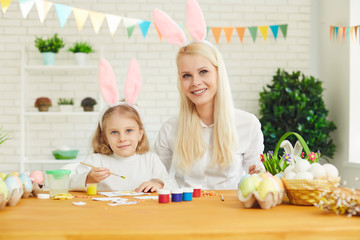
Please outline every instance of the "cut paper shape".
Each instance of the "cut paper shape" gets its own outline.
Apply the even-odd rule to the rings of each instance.
[[[65,24],[72,11],[72,7],[66,6],[67,5],[57,4],[56,2],[55,6],[58,17],[59,19],[60,25],[62,28]]]
[[[34,0],[19,0],[19,2],[20,8],[24,19],[25,18],[28,16],[28,15],[33,6],[34,6],[35,2]]]
[[[121,22],[122,18],[122,17],[114,15],[108,14],[106,14],[106,17],[109,28],[109,30],[111,34],[111,35],[115,35],[114,34],[118,27],[120,22]]]
[[[130,38],[136,26],[139,23],[139,19],[129,18],[123,17],[123,21],[124,25],[127,30],[128,36],[128,38]]]
[[[72,202],[72,204],[78,206],[82,206],[88,204],[85,202],[79,201],[77,202]]]
[[[221,27],[212,27],[211,29],[216,42],[218,44],[220,37],[222,29]]]
[[[352,43],[354,39],[353,38],[353,27],[350,27],[350,31],[349,29],[350,33],[350,37]]]
[[[101,26],[105,18],[105,14],[99,12],[95,12],[91,11],[89,13],[92,25],[95,33],[98,34]]]
[[[229,43],[232,37],[233,32],[234,28],[235,27],[224,27],[223,30],[224,28],[225,35],[227,42],[228,43]]]
[[[258,28],[265,42],[267,40],[267,36],[268,26],[259,26]]]
[[[333,38],[333,30],[336,30],[332,27],[334,26],[330,26],[330,40],[334,39]]]
[[[81,31],[86,21],[89,14],[89,11],[77,8],[73,8],[73,11],[77,25],[79,31]]]
[[[253,40],[253,42],[255,42],[257,35],[257,33],[258,27],[254,26],[256,27],[248,27],[248,31],[249,30]]]
[[[39,18],[41,23],[43,23],[50,9],[53,4],[53,3],[47,1],[41,0],[36,0],[36,5],[38,12]]]
[[[151,24],[151,21],[141,21],[139,24],[140,29],[143,36],[145,38],[148,32],[149,28]]]
[[[125,97],[126,101],[130,106],[134,105],[135,101],[140,92],[141,86],[141,74],[140,67],[137,61],[133,58],[130,61],[128,72],[125,83]]]
[[[350,37],[350,32],[349,34],[350,28],[348,27],[346,27],[346,43],[349,43]]]
[[[345,41],[346,29],[346,27],[343,27],[342,30],[342,37],[343,41]]]
[[[246,28],[247,27],[237,27],[236,30],[241,41],[242,44],[243,42],[244,35]]]
[[[358,26],[355,26],[354,28],[355,36],[355,41],[356,39],[357,34]]]
[[[7,13],[6,12],[9,6],[12,1],[13,0],[0,0],[1,5],[3,13]]]
[[[154,25],[158,35],[160,42],[162,40],[162,36],[160,32],[154,22]]]
[[[271,25],[270,28],[272,32],[275,39],[276,41],[278,33],[279,25]]]
[[[112,192],[98,192],[98,194],[109,197],[113,197],[128,196],[135,196],[146,195],[150,195],[150,193],[137,192],[133,191],[116,191]]]
[[[206,27],[206,38],[204,39],[207,39],[209,32],[211,28],[212,27]]]
[[[282,24],[284,25],[279,25],[281,31],[285,39],[286,39],[287,33],[288,24]]]

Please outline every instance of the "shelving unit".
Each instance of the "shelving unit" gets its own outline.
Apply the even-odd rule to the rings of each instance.
[[[76,159],[66,160],[56,160],[52,155],[51,150],[55,150],[55,147],[50,145],[43,149],[46,153],[36,153],[32,152],[34,146],[30,146],[40,139],[31,139],[30,135],[37,130],[32,129],[32,120],[38,125],[42,125],[42,120],[45,126],[55,126],[63,124],[58,122],[64,121],[64,125],[68,124],[70,129],[77,125],[83,128],[85,124],[76,121],[72,122],[70,118],[78,119],[82,118],[94,123],[90,128],[82,131],[92,134],[95,129],[98,111],[90,112],[84,112],[80,106],[79,100],[74,102],[78,107],[72,112],[62,112],[54,110],[57,99],[49,93],[45,95],[51,98],[53,107],[49,112],[39,112],[33,105],[35,100],[35,96],[40,97],[33,88],[33,84],[43,78],[49,78],[50,83],[46,82],[49,85],[53,84],[57,86],[63,84],[62,79],[66,80],[68,85],[74,84],[75,88],[68,91],[76,92],[76,78],[89,79],[89,83],[83,81],[81,84],[85,86],[93,84],[94,89],[98,89],[97,78],[98,65],[92,65],[80,66],[72,64],[72,59],[69,59],[69,64],[48,66],[42,65],[32,65],[28,58],[25,46],[22,51],[21,70],[21,97],[20,101],[21,107],[20,119],[21,127],[20,132],[21,136],[20,149],[20,172],[31,171],[31,164],[66,164],[79,162],[85,158],[85,154],[80,151],[79,155]],[[95,96],[89,94],[89,96],[95,97],[97,101],[97,109],[101,109],[104,104],[98,90]],[[42,137],[46,136],[47,132],[52,136],[57,135],[50,130],[45,130]],[[90,142],[89,136],[84,136],[82,141]],[[53,92],[59,93],[60,89],[55,89]],[[76,129],[66,131],[76,133]],[[102,47],[99,56],[99,60],[102,55]],[[39,86],[43,93],[45,90],[41,88],[41,83]],[[87,92],[83,89],[79,89],[78,91]],[[72,148],[79,149],[73,144]],[[33,76],[42,76],[37,79]],[[60,130],[59,135],[63,134]],[[54,124],[50,122],[55,120]]]

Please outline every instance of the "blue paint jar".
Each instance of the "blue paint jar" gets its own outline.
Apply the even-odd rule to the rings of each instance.
[[[193,188],[185,188],[181,189],[183,190],[183,201],[192,201],[193,195]]]
[[[180,202],[182,201],[183,193],[182,189],[175,189],[171,191],[171,201],[174,202]]]

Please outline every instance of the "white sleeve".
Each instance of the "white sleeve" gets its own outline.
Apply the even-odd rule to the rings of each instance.
[[[86,186],[85,184],[87,176],[91,169],[91,168],[82,164],[79,164],[72,174],[70,175],[69,190],[72,191],[86,191]],[[94,158],[94,154],[92,154],[83,162],[96,166],[98,166]]]
[[[153,178],[161,179],[160,180],[164,182],[164,186],[163,188],[169,189],[173,189],[178,188],[178,185],[175,180],[171,178],[167,172],[165,167],[163,163],[160,160],[158,156],[154,153],[152,153],[151,156],[153,165],[152,172]]]
[[[167,171],[170,172],[171,167],[172,163],[173,151],[171,148],[171,144],[170,139],[172,136],[173,138],[176,136],[173,136],[171,123],[167,122],[161,127],[161,128],[155,142],[154,149],[155,152],[165,166]]]

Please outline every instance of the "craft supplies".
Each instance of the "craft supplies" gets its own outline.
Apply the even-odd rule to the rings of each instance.
[[[68,193],[61,193],[57,194],[53,196],[51,196],[51,199],[56,200],[66,200],[74,198],[74,196]]]
[[[46,170],[47,177],[49,186],[50,197],[52,197],[58,194],[67,193],[68,193],[69,185],[69,177],[71,172],[70,170],[60,169],[56,169],[52,170]]]
[[[82,206],[88,204],[85,202],[79,201],[77,202],[72,202],[72,204],[78,206]]]
[[[37,198],[40,199],[49,199],[50,197],[50,195],[48,194],[37,194]]]
[[[168,189],[158,189],[158,202],[161,203],[169,203],[170,195],[170,190]]]
[[[95,166],[85,163],[81,162],[79,163],[82,164],[92,168],[95,168]],[[112,172],[109,173],[115,176],[121,177],[121,178],[125,179],[125,177],[114,173]]]
[[[95,183],[88,183],[87,185],[86,183],[87,193],[89,195],[96,195],[97,193],[97,184]]]
[[[221,200],[222,201],[224,201],[224,198],[222,194],[220,194]]]
[[[183,193],[182,189],[175,189],[171,191],[171,196],[172,202],[180,202],[182,201]]]
[[[193,195],[193,188],[185,188],[181,189],[183,190],[183,201],[192,201]]]
[[[193,197],[201,197],[201,190],[202,186],[200,185],[196,185],[198,186],[193,187]]]

